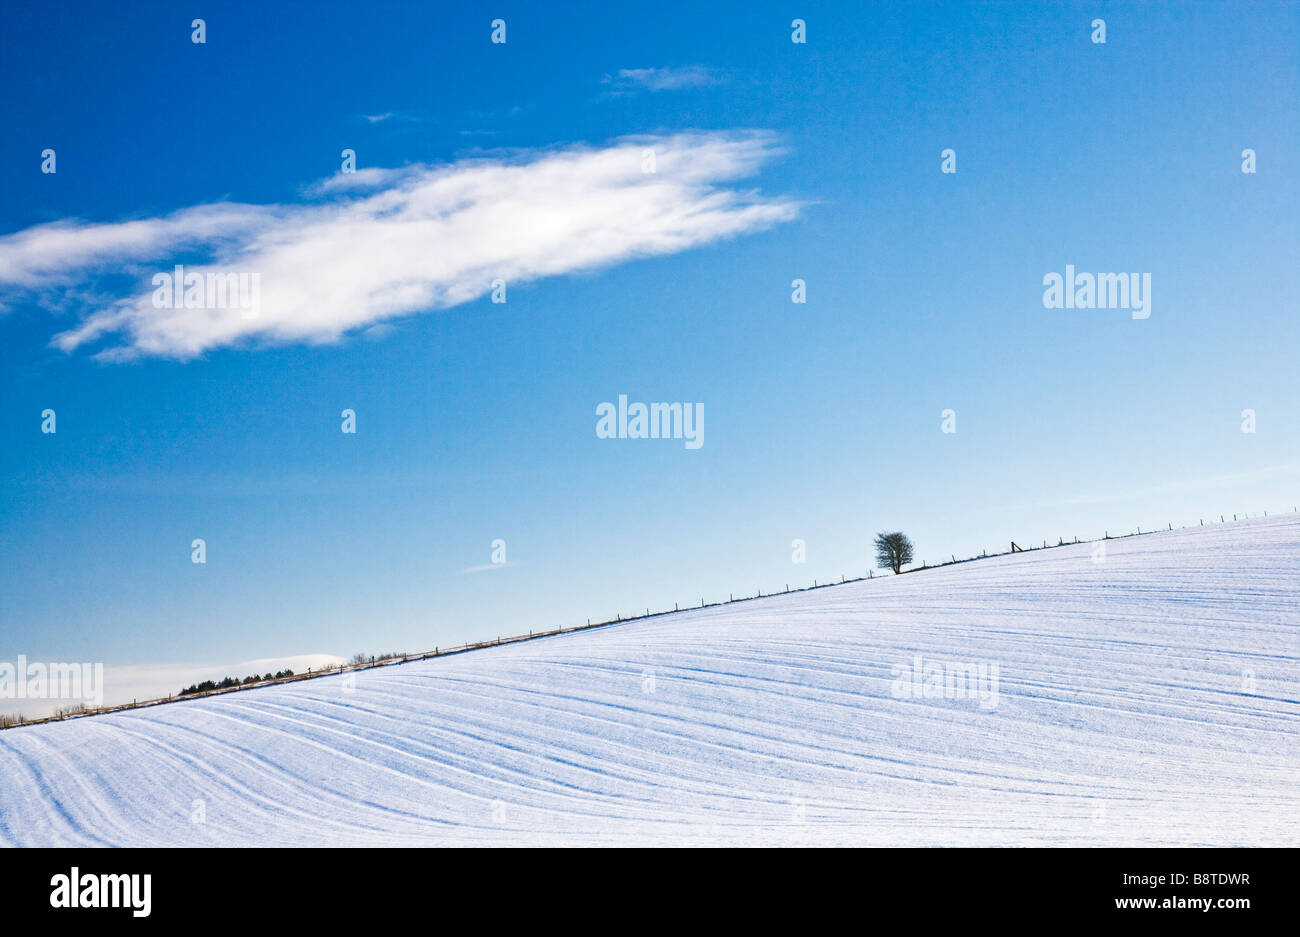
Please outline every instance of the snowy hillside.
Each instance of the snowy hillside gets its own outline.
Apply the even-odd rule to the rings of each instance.
[[[132,712],[0,732],[0,842],[12,845],[503,844],[1259,844],[1300,844],[1300,516],[1287,516],[1110,541],[1099,563],[1087,543],[674,615],[358,674],[354,688],[333,677]],[[916,694],[907,675],[920,656],[920,688],[939,665],[947,676],[967,665],[981,681],[973,698]]]

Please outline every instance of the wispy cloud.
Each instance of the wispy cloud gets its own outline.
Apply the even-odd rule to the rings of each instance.
[[[1220,490],[1277,478],[1300,474],[1300,462],[1291,462],[1242,471],[1168,481],[1144,486],[1106,491],[1087,492],[1071,496],[1028,503],[989,508],[990,512],[999,513],[1003,511],[1117,503],[1136,500],[1145,500],[1172,494],[1205,490]]]
[[[732,186],[780,153],[775,138],[763,132],[695,133],[621,140],[599,148],[575,145],[437,165],[422,164],[337,175],[305,191],[302,201],[288,205],[210,204],[186,208],[165,216],[106,224],[64,220],[0,237],[0,300],[23,299],[74,312],[81,321],[53,339],[66,352],[103,340],[99,356],[111,359],[150,355],[187,359],[218,347],[249,343],[328,342],[396,317],[454,306],[484,295],[497,277],[511,284],[621,263],[637,257],[668,254],[770,227],[796,217],[802,203]],[[156,308],[151,277],[183,261],[188,274],[251,272],[260,276],[260,307],[255,317],[236,309]],[[106,301],[85,301],[90,283],[103,295],[105,273],[127,281]],[[652,173],[644,158],[649,148],[656,152]]]
[[[359,114],[354,117],[370,124],[389,123],[401,123],[405,124],[425,122],[426,118],[414,113],[398,111],[391,111],[371,114]]]
[[[722,83],[723,77],[713,70],[700,65],[677,67],[656,67],[619,70],[617,74],[604,76],[603,83],[620,92],[641,91],[673,91],[712,85]]]
[[[458,575],[467,575],[506,568],[512,566],[519,565],[512,562],[504,562],[500,563],[492,563],[467,567],[458,571]]]

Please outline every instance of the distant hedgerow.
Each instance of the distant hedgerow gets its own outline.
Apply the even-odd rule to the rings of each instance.
[[[284,669],[273,674],[269,672],[263,675],[254,674],[247,676],[241,680],[228,676],[219,681],[207,680],[200,683],[193,684],[179,691],[178,696],[194,695],[216,690],[249,685],[262,682],[293,677],[296,673],[291,669]]]

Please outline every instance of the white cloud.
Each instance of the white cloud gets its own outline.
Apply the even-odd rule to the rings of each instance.
[[[103,675],[104,705],[110,706],[165,697],[187,686],[207,680],[219,681],[226,676],[241,678],[254,673],[272,673],[288,668],[300,673],[345,663],[345,659],[334,655],[319,653],[275,658],[266,658],[236,663],[201,665],[139,665],[105,666]],[[79,700],[0,700],[0,712],[22,715],[30,719],[41,718]]]
[[[308,187],[307,192],[312,195],[319,195],[354,190],[378,188],[392,186],[405,177],[419,174],[425,167],[416,166],[404,169],[364,168],[345,173],[341,171]]]
[[[718,84],[722,79],[718,74],[704,66],[693,65],[680,67],[656,67],[620,70],[616,76],[605,76],[603,82],[625,90],[672,91]]]
[[[128,258],[156,256],[166,251],[187,249],[203,244],[219,244],[223,239],[237,237],[247,230],[272,223],[277,213],[272,207],[216,203],[183,210],[165,217],[106,224],[89,224],[76,221],[62,221],[41,225],[0,238],[0,287],[35,288],[66,280],[72,272],[105,268]]]
[[[517,283],[620,263],[638,257],[668,254],[777,225],[796,216],[802,204],[727,185],[754,174],[780,151],[771,134],[699,133],[622,140],[604,147],[573,146],[501,156],[337,175],[307,190],[303,202],[287,205],[210,204],[187,208],[162,217],[103,224],[63,220],[0,237],[0,299],[11,303],[15,295],[79,313],[80,323],[53,339],[66,352],[103,340],[102,357],[162,356],[186,359],[217,347],[251,343],[326,342],[397,317],[454,306],[486,294],[495,278]],[[260,311],[253,319],[234,309],[155,308],[150,277],[183,262],[187,272],[256,272],[260,279]],[[101,296],[103,273],[127,273],[131,283],[94,306],[77,299],[93,280]],[[655,172],[643,172],[643,153],[650,147],[656,152]]]
[[[457,575],[469,575],[489,571],[496,570],[518,565],[513,562],[503,562],[501,563],[494,563],[472,566],[461,569]]]

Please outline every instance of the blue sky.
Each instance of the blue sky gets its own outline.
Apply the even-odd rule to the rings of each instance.
[[[3,16],[6,146],[0,149],[0,484],[0,656],[157,667],[439,646],[865,572],[875,531],[904,529],[927,561],[1029,542],[1294,508],[1300,479],[1297,309],[1300,10],[1295,4],[810,5],[382,4],[207,4],[192,11],[147,2],[120,8],[7,4]],[[251,326],[149,310],[150,274],[213,259],[241,258],[263,273],[263,315]],[[1152,274],[1151,318],[1113,309],[1044,309],[1042,277],[1072,266]],[[706,441],[597,439],[594,408],[619,397],[703,403]],[[652,184],[626,167],[648,147],[664,159]],[[508,302],[492,304],[488,284],[500,267]],[[190,42],[192,15],[206,19],[206,44]],[[342,149],[356,150],[356,175],[339,174]],[[506,540],[508,565],[490,566],[496,538]],[[807,20],[807,43],[789,41],[794,17]],[[957,151],[957,173],[940,173],[942,149]],[[343,408],[356,410],[357,434],[339,431]],[[1107,20],[1106,44],[1089,40],[1093,18]],[[792,279],[807,281],[807,303],[791,303]],[[207,541],[207,563],[191,563],[192,539]],[[793,539],[807,541],[807,564],[791,563]],[[57,411],[57,434],[41,434],[44,409]],[[507,21],[506,44],[489,42],[496,17]],[[56,149],[57,173],[41,173],[43,149]],[[1257,173],[1240,171],[1244,148],[1257,151]],[[939,429],[945,408],[957,412],[956,434]],[[1257,432],[1241,432],[1242,410],[1256,411]]]

